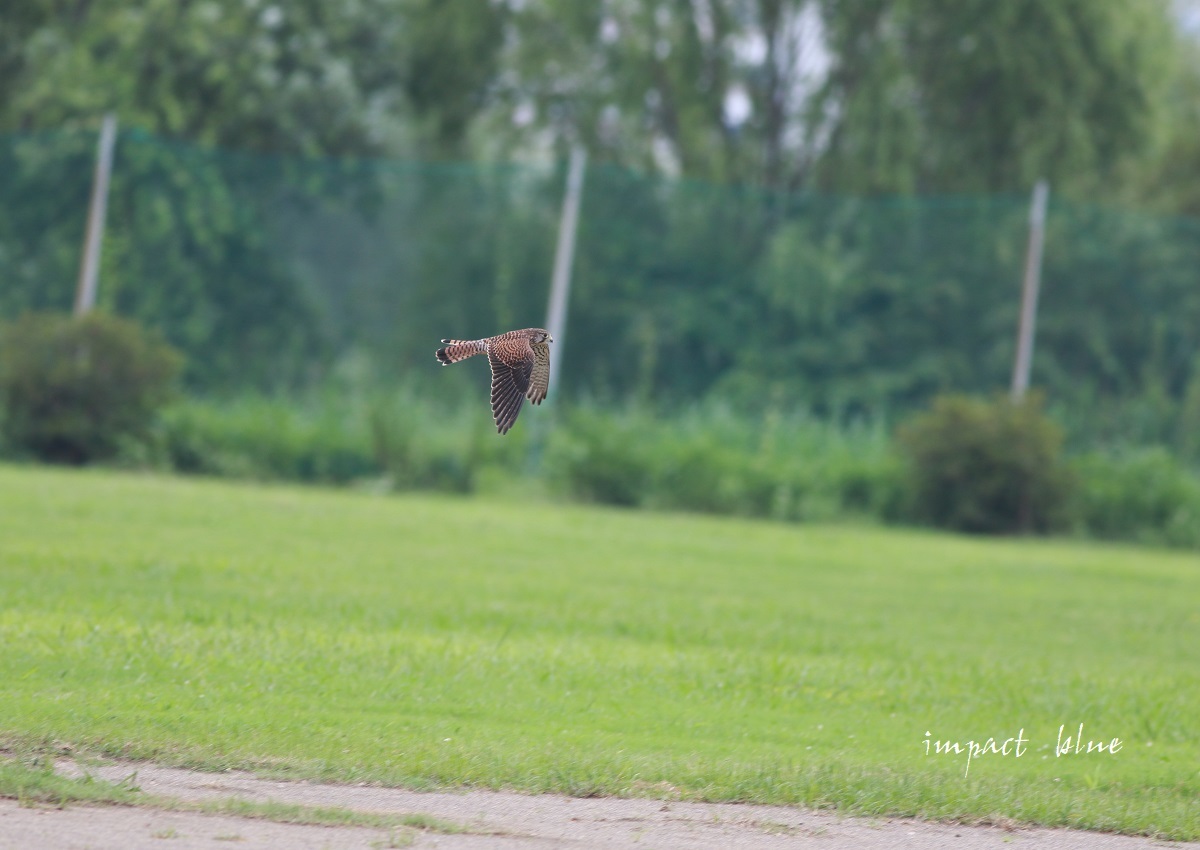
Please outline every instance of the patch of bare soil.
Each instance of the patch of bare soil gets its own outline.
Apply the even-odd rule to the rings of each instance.
[[[144,765],[119,763],[88,770],[102,779],[121,782],[135,773],[134,784],[147,794],[187,801],[241,800],[343,808],[365,813],[398,815],[423,814],[461,826],[465,833],[391,831],[359,827],[296,826],[255,819],[140,808],[73,806],[63,810],[19,807],[15,801],[0,801],[0,848],[89,848],[93,850],[227,850],[238,847],[266,847],[293,850],[313,848],[381,848],[399,846],[453,850],[540,850],[551,848],[660,848],[667,850],[725,850],[729,848],[820,848],[824,850],[903,848],[954,848],[961,850],[1144,850],[1167,847],[1195,849],[1198,845],[1066,830],[978,827],[888,819],[857,819],[787,807],[734,804],[711,804],[604,798],[588,799],[491,791],[417,792],[398,789],[265,780],[246,773],[204,773]],[[62,762],[63,773],[81,772],[73,762]]]

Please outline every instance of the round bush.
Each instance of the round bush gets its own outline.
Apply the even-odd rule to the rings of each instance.
[[[0,329],[0,403],[3,407],[3,432],[10,448],[49,462],[81,464],[113,456],[124,440],[144,438],[160,405],[169,397],[169,390],[182,362],[178,354],[156,334],[145,332],[135,323],[94,311],[82,318],[56,314],[28,314]]]
[[[943,528],[974,533],[1012,533],[1047,532],[1063,526],[1067,520],[1071,480],[1061,456],[1062,431],[1041,413],[1040,399],[1033,397],[1017,405],[1003,397],[991,401],[953,395],[936,398],[931,410],[913,418],[899,429],[898,446],[907,459],[912,515],[917,519]]]

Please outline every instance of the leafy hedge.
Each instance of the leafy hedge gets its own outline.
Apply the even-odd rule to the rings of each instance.
[[[1162,447],[1104,454],[1092,453],[1078,458],[1074,464],[1075,475],[1081,483],[1076,493],[1075,514],[1079,529],[1091,536],[1116,540],[1127,540],[1200,549],[1200,475],[1190,472]]]
[[[841,428],[799,415],[768,414],[763,420],[752,420],[720,407],[699,409],[665,420],[634,410],[614,414],[591,406],[571,410],[551,433],[542,467],[552,487],[579,499],[610,504],[764,517],[786,520],[817,520],[853,516],[898,519],[902,497],[901,467],[890,451],[885,430],[867,425]]]
[[[180,472],[266,480],[286,480],[340,485],[368,479],[388,488],[469,492],[477,488],[477,477],[494,464],[517,470],[528,446],[523,438],[515,433],[498,442],[489,424],[479,417],[478,405],[472,406],[471,414],[426,403],[416,392],[407,389],[354,402],[334,394],[301,402],[280,398],[251,397],[222,402],[192,400],[179,403],[167,412],[145,460]]]
[[[1056,457],[1053,429],[1033,406],[1004,412],[1004,403],[952,398],[900,428],[897,439],[882,424],[835,425],[800,414],[772,413],[758,420],[722,406],[704,406],[664,417],[640,408],[617,410],[591,405],[537,411],[501,440],[476,403],[459,408],[435,405],[413,390],[351,399],[335,394],[302,402],[258,397],[225,402],[186,400],[168,407],[148,442],[123,444],[123,462],[197,474],[464,493],[500,490],[636,508],[706,512],[802,522],[846,519],[940,525],[975,531],[1056,531],[1100,538],[1200,549],[1200,476],[1164,449],[1094,451],[1063,460]],[[932,455],[955,474],[927,479],[914,472],[913,447],[923,441],[940,449]],[[1018,496],[1028,481],[1021,476],[1048,479],[1035,487],[1034,513],[1022,515]],[[983,451],[978,442],[996,431],[1007,440],[1005,452]],[[974,504],[939,516],[929,505],[952,503],[956,498]],[[929,496],[930,480],[951,487],[951,495]],[[977,519],[999,509],[985,528]],[[953,525],[965,516],[974,524]]]
[[[1093,452],[1070,459],[1060,458],[1058,429],[1041,414],[1037,401],[1014,407],[1005,402],[947,397],[900,427],[896,438],[879,422],[839,426],[801,414],[772,413],[756,419],[714,404],[663,417],[641,407],[615,410],[591,404],[536,413],[500,440],[476,403],[454,408],[432,404],[411,389],[352,403],[336,396],[299,404],[283,400],[245,400],[230,404],[192,401],[175,405],[163,419],[159,461],[179,471],[325,483],[373,482],[386,488],[470,492],[500,488],[542,492],[597,504],[769,518],[784,521],[867,520],[934,525],[972,532],[1067,532],[1100,538],[1200,548],[1200,477],[1164,449]]]

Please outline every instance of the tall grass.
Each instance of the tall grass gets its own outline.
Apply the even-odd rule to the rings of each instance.
[[[254,397],[225,401],[186,399],[168,410],[151,447],[132,447],[126,462],[182,472],[251,479],[365,485],[384,490],[425,490],[462,493],[515,488],[578,501],[621,506],[770,518],[782,521],[866,520],[895,523],[919,522],[913,477],[895,449],[890,426],[879,420],[836,425],[798,411],[771,410],[757,417],[721,404],[698,405],[666,414],[642,407],[613,408],[588,403],[526,411],[513,431],[499,438],[480,399],[432,400],[411,386],[387,392],[319,394],[304,400]],[[1061,511],[1077,535],[1200,549],[1200,475],[1167,450],[1112,447],[1076,454],[1068,460],[1074,485]]]
[[[457,492],[474,491],[476,475],[491,464],[518,467],[527,445],[520,435],[503,442],[489,439],[490,425],[484,418],[468,416],[461,406],[425,402],[411,387],[358,398],[324,394],[301,400],[252,396],[225,401],[186,400],[166,411],[156,440],[148,452],[128,457],[135,464],[149,463],[180,472],[239,478],[341,484],[372,480],[391,490],[424,489]]]
[[[167,466],[179,472],[238,478],[334,483],[344,483],[380,472],[371,444],[369,424],[359,409],[340,410],[332,405],[302,405],[282,400],[259,397],[245,397],[222,403],[192,400],[179,403],[165,411],[156,451]]]
[[[887,430],[876,422],[841,427],[797,413],[769,412],[758,421],[721,406],[696,407],[664,420],[644,410],[609,412],[590,406],[568,411],[548,442],[543,471],[552,486],[575,497],[603,503],[770,518],[793,521],[864,517],[896,520],[901,514],[902,469],[891,451]]]
[[[1200,549],[1200,476],[1191,472],[1162,447],[1085,454],[1075,460],[1075,472],[1081,484],[1077,489],[1076,515],[1084,533],[1094,537]]]
[[[328,395],[301,401],[255,397],[223,402],[187,400],[166,411],[154,450],[128,456],[133,463],[155,462],[174,471],[227,477],[341,484],[370,480],[390,489],[474,492],[501,475],[540,480],[553,494],[604,504],[801,520],[820,520],[851,516],[896,519],[901,515],[901,471],[881,423],[839,426],[799,413],[771,412],[756,420],[719,405],[697,406],[665,417],[639,407],[613,410],[590,404],[525,415],[517,429],[500,439],[481,405],[432,403],[410,388],[351,401]]]

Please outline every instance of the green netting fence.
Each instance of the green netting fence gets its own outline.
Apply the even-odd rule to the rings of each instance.
[[[672,404],[716,397],[753,412],[768,406],[806,408],[822,415],[895,415],[942,391],[1003,392],[1011,378],[1029,199],[1015,196],[876,198],[768,193],[748,188],[666,180],[601,165],[586,172],[562,371],[554,385],[562,396]],[[472,337],[543,323],[566,167],[295,158],[202,148],[133,131],[119,134],[100,277],[100,305],[159,329],[187,355],[187,383],[199,393],[315,387],[353,362],[381,381],[429,381],[436,392],[461,392],[471,377],[439,375],[431,353],[442,336]],[[1093,428],[1143,429],[1150,440],[1183,426],[1189,393],[1200,398],[1200,221],[1070,203],[1051,197],[1032,384],[1066,415]],[[93,134],[0,136],[0,320],[33,309],[70,309],[76,284],[95,147]]]

